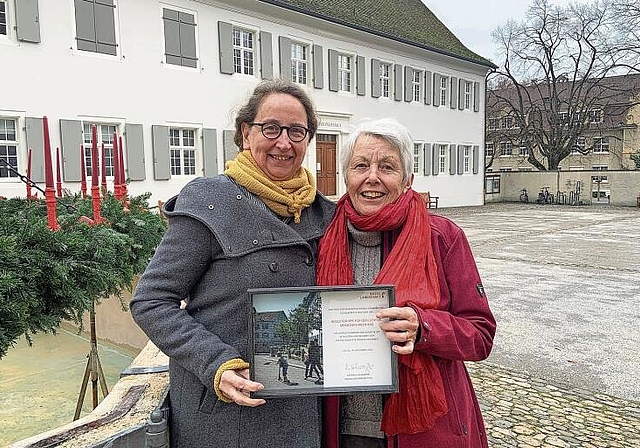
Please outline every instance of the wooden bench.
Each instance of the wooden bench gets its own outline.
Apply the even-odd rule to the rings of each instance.
[[[430,209],[437,209],[438,207],[439,197],[437,196],[432,196],[431,197],[430,192],[419,192],[419,195],[424,198],[425,202],[427,203],[427,207]]]

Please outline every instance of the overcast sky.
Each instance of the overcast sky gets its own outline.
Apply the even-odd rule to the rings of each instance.
[[[496,47],[491,38],[491,34],[498,26],[503,24],[510,19],[521,21],[531,0],[421,0],[462,42],[467,48],[499,65],[500,59],[496,54]],[[556,0],[551,3],[558,5],[566,5],[569,0]]]

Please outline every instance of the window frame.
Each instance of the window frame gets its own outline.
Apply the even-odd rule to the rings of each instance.
[[[576,155],[581,155],[582,153],[574,148],[579,148],[583,150],[583,152],[586,147],[586,137],[584,136],[578,136],[576,140],[576,144],[574,146],[571,151],[571,154]]]
[[[2,40],[9,39],[10,35],[11,27],[11,23],[9,9],[9,0],[0,0],[0,2],[4,7],[4,11],[1,13],[4,17],[4,23],[0,22],[0,26],[4,25],[4,33],[0,33],[0,41]]]
[[[485,157],[493,157],[495,154],[495,146],[493,142],[488,142],[490,143],[485,143]]]
[[[310,49],[309,45],[303,42],[297,41],[291,41],[291,78],[294,83],[307,86],[309,78],[308,73]],[[297,57],[295,50],[299,47],[302,51],[302,58]],[[303,75],[300,77],[300,69],[302,68]]]
[[[438,86],[439,90],[439,96],[440,106],[447,106],[449,97],[449,87],[450,77],[445,75],[440,75],[440,86]]]
[[[199,43],[198,36],[199,19],[197,11],[178,7],[174,5],[160,3],[160,11],[162,23],[163,62],[163,64],[168,67],[175,68],[181,70],[186,70],[191,71],[199,69],[200,65]],[[194,32],[195,54],[195,66],[193,66],[172,63],[167,61],[166,41],[164,31],[164,9],[171,10],[180,13],[189,14],[194,17]],[[184,57],[181,51],[180,58]]]
[[[501,117],[500,125],[502,129],[513,129],[516,127],[514,118],[511,116],[505,116]]]
[[[388,62],[380,61],[380,73],[379,77],[380,89],[380,98],[391,99],[393,93],[392,90],[393,85],[392,80],[392,76],[393,64]],[[386,68],[386,73],[384,72]]]
[[[507,140],[504,140],[499,142],[500,150],[500,157],[509,157],[513,155],[513,146],[512,142]]]
[[[232,25],[232,53],[234,74],[253,77],[256,76],[257,69],[256,64],[258,54],[257,56],[257,30],[242,26]],[[243,32],[251,36],[251,47],[245,47],[244,45]],[[246,73],[248,67],[245,66],[246,56],[249,52],[251,55],[251,60],[250,73]],[[240,66],[239,64],[240,71],[237,71],[238,67],[236,63],[236,51],[240,52]],[[236,31],[240,34],[239,38],[240,44],[236,45],[235,41],[236,37]]]
[[[589,121],[590,125],[591,123],[598,124],[603,122],[603,110],[600,108],[595,108],[590,110],[589,111]],[[594,120],[594,115],[597,115],[597,120]]]
[[[119,0],[113,0],[113,18],[114,28],[115,54],[108,53],[97,51],[87,50],[79,48],[78,43],[79,42],[78,35],[75,1],[72,1],[72,8],[71,6],[73,21],[73,51],[84,55],[102,58],[120,58],[120,37],[119,33],[120,27],[118,14]],[[95,11],[93,16],[94,24],[95,29]],[[161,9],[162,11],[162,4]]]
[[[488,130],[498,130],[499,128],[499,122],[500,124],[499,118],[495,117],[491,118],[487,118],[488,124],[487,123]]]
[[[472,105],[473,91],[473,83],[470,81],[465,81],[464,88],[464,110],[470,110]]]
[[[447,162],[449,157],[449,144],[438,144],[438,174],[447,174],[448,164]]]
[[[422,89],[422,85],[423,71],[416,69],[412,69],[411,90],[411,97],[413,102],[421,103]]]
[[[103,133],[102,128],[106,126],[113,127],[116,134],[120,136],[118,129],[121,124],[112,122],[98,122],[90,120],[84,120],[81,122],[82,136],[82,142],[84,150],[84,155],[85,173],[88,179],[92,174],[92,158],[91,154],[92,146],[92,132],[91,127],[96,124],[97,130],[97,148],[99,160],[98,163],[99,167],[98,174],[99,179],[101,178],[102,168],[101,163],[102,159],[101,150],[101,144],[104,143],[105,155],[106,178],[113,179],[115,166],[114,162],[113,147],[113,132]],[[108,136],[110,140],[108,141],[103,140],[103,136]],[[88,132],[84,127],[88,126]]]
[[[0,157],[15,167],[19,172],[21,169],[20,150],[19,131],[19,117],[5,116],[0,116],[0,121],[8,122],[13,121],[13,140],[7,139],[0,139],[0,146],[6,146],[6,156],[0,155]],[[0,170],[7,170],[7,176],[0,176],[0,182],[12,182],[19,181],[18,175],[10,171],[3,166],[0,166]],[[9,151],[10,147],[15,147],[15,156],[10,156]],[[15,157],[15,164],[11,162]],[[5,132],[6,130],[6,122],[5,124]]]
[[[463,149],[462,153],[463,159],[463,174],[467,174],[471,173],[472,167],[472,145],[463,145]]]
[[[609,137],[604,136],[606,137],[594,137],[593,140],[593,153],[596,154],[608,154],[610,151],[610,146]],[[596,141],[599,141],[599,144],[596,144]]]
[[[352,93],[354,86],[353,78],[354,70],[354,56],[348,53],[338,52],[337,55],[336,66],[337,72],[338,92],[347,93]],[[343,67],[344,61],[347,61],[349,66],[347,68]],[[345,80],[348,84],[348,89],[345,89]]]
[[[608,175],[593,175],[592,174],[591,179],[592,184],[597,184],[599,178],[599,183],[602,184],[608,184]],[[592,171],[608,171],[608,165],[600,164],[596,164],[591,167]]]
[[[501,185],[501,177],[498,173],[498,175],[489,175],[485,176],[485,194],[499,194]]]
[[[198,153],[199,129],[193,127],[174,125],[168,126],[169,156],[169,165],[171,177],[191,178],[198,175]],[[193,136],[188,137],[189,141],[192,141],[193,145],[185,145],[185,133],[193,133]],[[178,144],[173,144],[174,138],[171,131],[178,131]],[[193,161],[188,166],[192,172],[186,173],[187,165],[186,160],[191,160],[192,157]],[[179,166],[174,164],[175,159],[179,161]],[[186,152],[193,152],[193,155],[187,156]],[[178,152],[177,158],[173,153]],[[176,169],[180,170],[179,174]]]
[[[412,170],[413,175],[421,175],[423,172],[424,145],[424,141],[414,141],[413,144]]]

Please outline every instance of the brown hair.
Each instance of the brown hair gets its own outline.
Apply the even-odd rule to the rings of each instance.
[[[309,141],[313,138],[317,130],[318,122],[315,110],[312,101],[305,91],[297,85],[291,82],[281,78],[264,80],[257,85],[248,101],[238,112],[235,121],[236,133],[235,131],[234,142],[238,148],[242,148],[243,141],[242,128],[242,123],[250,123],[254,121],[258,110],[262,103],[269,95],[274,94],[281,93],[290,95],[299,100],[304,107],[307,117],[307,127],[309,130]]]

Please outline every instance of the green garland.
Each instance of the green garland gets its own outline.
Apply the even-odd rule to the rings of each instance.
[[[130,289],[136,276],[142,273],[166,229],[166,223],[159,214],[151,211],[148,204],[149,194],[130,198],[128,210],[110,193],[103,199],[101,212],[107,223],[90,227],[78,219],[82,216],[93,217],[91,199],[83,199],[78,195],[64,197],[59,201],[57,211],[60,230],[53,232],[47,226],[46,206],[44,200],[30,201],[18,198],[0,201],[0,360],[23,333],[30,342],[29,335],[39,332],[54,332],[63,319],[80,322],[83,313],[91,308],[92,304],[112,295],[119,296],[124,288]],[[61,203],[72,205],[77,211],[70,212]]]

